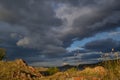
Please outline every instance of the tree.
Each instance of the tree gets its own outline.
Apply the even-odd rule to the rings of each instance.
[[[5,57],[6,51],[4,48],[0,48],[0,60],[1,60]]]

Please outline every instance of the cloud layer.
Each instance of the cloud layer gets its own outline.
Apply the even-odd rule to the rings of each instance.
[[[101,40],[96,40],[85,44],[87,45],[83,46],[87,49],[94,51],[101,52],[99,51],[104,52],[111,52],[113,47],[115,50],[116,51],[120,51],[120,41],[118,41],[111,39],[103,39]]]
[[[36,52],[40,54],[38,55],[43,55],[51,57],[54,56],[62,56],[67,52],[66,48],[70,46],[73,43],[74,39],[78,40],[82,40],[87,38],[92,37],[102,32],[107,32],[112,31],[120,27],[120,1],[118,0],[99,0],[101,1],[95,0],[46,0],[0,0],[0,26],[1,38],[5,38],[5,36],[11,36],[10,40],[13,40],[14,44],[14,46],[20,48],[22,47],[26,49],[33,49],[38,51]],[[104,51],[105,50],[99,46],[105,47],[101,44],[103,43],[103,44],[107,41],[111,43],[107,45],[111,45],[114,47],[118,46],[117,43],[113,43],[114,41],[110,39],[106,39],[108,40],[90,42],[86,44],[84,48],[93,50],[98,51],[103,50]],[[98,48],[97,49],[95,48],[94,50],[94,46],[98,46]],[[9,43],[8,43],[11,47],[13,44]],[[98,49],[99,47],[101,49],[99,50]],[[5,44],[6,45],[7,41]]]

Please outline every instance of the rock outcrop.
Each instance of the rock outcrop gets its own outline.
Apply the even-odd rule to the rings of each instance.
[[[38,70],[35,68],[31,66],[28,66],[26,62],[25,61],[21,59],[18,59],[14,61],[6,61],[8,62],[1,61],[0,64],[0,70],[1,68],[0,73],[0,80],[2,79],[3,80],[10,80],[8,79],[17,80],[32,80],[41,78],[42,76],[39,71],[40,70]]]

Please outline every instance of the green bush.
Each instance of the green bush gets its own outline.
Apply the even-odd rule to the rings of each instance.
[[[48,75],[52,75],[60,71],[59,70],[59,69],[55,67],[50,67],[52,68],[48,68],[47,73]]]
[[[74,72],[78,71],[77,68],[74,67],[69,69],[68,68],[67,72]]]
[[[2,48],[0,48],[0,60],[2,60],[5,56],[6,50]]]

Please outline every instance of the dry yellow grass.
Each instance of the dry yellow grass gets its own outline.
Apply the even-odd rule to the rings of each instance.
[[[100,66],[92,67],[94,68],[87,67],[83,70],[81,71],[74,68],[72,68],[66,71],[62,72],[58,72],[52,75],[48,76],[42,76],[40,73],[41,70],[42,72],[42,69],[44,69],[45,72],[47,69],[48,68],[35,68],[27,65],[23,60],[19,59],[20,60],[10,61],[6,61],[8,62],[2,61],[0,61],[0,80],[83,80],[81,79],[86,80],[120,80],[120,65],[118,60],[116,61],[114,61],[106,62],[102,64],[105,67]]]

